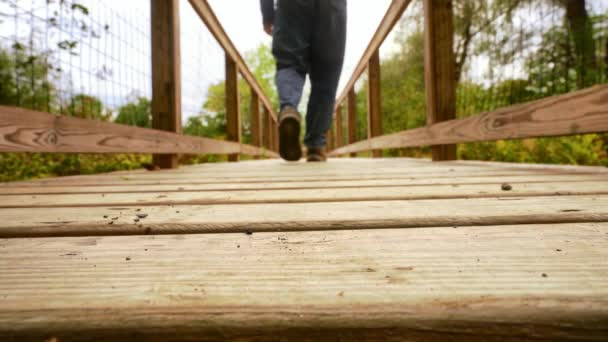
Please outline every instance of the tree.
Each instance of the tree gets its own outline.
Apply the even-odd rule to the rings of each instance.
[[[225,137],[226,129],[225,90],[225,82],[222,81],[209,86],[208,90],[207,99],[203,104],[201,114],[197,118],[188,121],[184,128],[184,132],[203,132],[208,137]],[[270,47],[262,44],[256,49],[245,53],[245,60],[247,64],[274,108],[278,108],[278,97],[277,92],[274,86],[274,76],[276,72],[274,59],[272,55]],[[250,87],[244,79],[240,79],[238,84],[240,97],[240,103],[243,143],[249,143],[252,141],[251,134],[251,118],[250,114],[251,96],[251,91]]]
[[[83,94],[78,94],[71,99],[67,106],[67,115],[81,118],[88,119],[106,121],[110,120],[111,114],[109,111],[105,111],[102,102],[97,98],[89,95]]]
[[[144,97],[138,97],[135,102],[129,103],[120,107],[118,115],[115,120],[116,124],[117,123],[147,128],[151,128],[152,117],[151,110],[151,101]]]

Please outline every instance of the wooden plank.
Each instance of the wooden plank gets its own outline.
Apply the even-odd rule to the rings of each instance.
[[[71,186],[90,184],[96,185],[111,184],[126,185],[138,182],[145,183],[172,183],[179,184],[181,180],[200,184],[205,183],[230,182],[258,182],[289,181],[293,182],[315,180],[333,181],[338,180],[389,179],[414,179],[455,178],[472,176],[481,177],[492,177],[517,175],[586,174],[607,174],[607,172],[598,172],[597,169],[604,171],[604,168],[587,168],[583,171],[564,169],[548,169],[540,168],[534,169],[509,167],[499,168],[470,167],[464,168],[455,166],[447,168],[443,167],[436,168],[422,167],[417,168],[405,166],[401,168],[370,168],[361,167],[354,169],[315,168],[304,163],[296,166],[281,164],[270,167],[266,170],[253,170],[239,169],[235,170],[209,169],[191,173],[173,172],[149,172],[144,174],[122,175],[97,175],[70,177],[63,177],[2,184],[0,187],[60,185]]]
[[[338,104],[344,103],[350,91],[354,88],[355,84],[363,73],[368,67],[368,63],[372,57],[372,56],[380,47],[404,13],[411,1],[412,0],[392,0],[392,1],[386,13],[378,27],[375,33],[363,54],[352,75],[340,96],[338,98],[336,102]]]
[[[445,227],[483,225],[534,224],[585,222],[608,222],[608,196],[596,195],[592,196],[566,196],[454,199],[443,200],[289,203],[222,205],[143,206],[139,205],[79,208],[80,207],[0,209],[0,215],[4,221],[0,228],[0,237],[71,236],[161,234],[282,231],[336,230],[351,229],[430,227],[441,226]],[[136,223],[137,214],[149,215]]]
[[[343,123],[342,119],[343,113],[343,108],[340,104],[340,106],[338,106],[335,114],[336,116],[336,122],[335,120],[336,128],[336,148],[338,148],[344,145],[343,134]]]
[[[533,183],[537,184],[562,182],[571,184],[581,182],[608,182],[608,177],[604,175],[576,175],[567,174],[563,175],[522,175],[448,178],[407,178],[397,179],[390,177],[383,179],[340,180],[328,181],[313,179],[306,181],[280,182],[265,181],[251,183],[226,181],[214,183],[205,183],[191,182],[179,184],[138,183],[133,185],[129,181],[125,184],[104,185],[91,183],[87,185],[73,184],[62,184],[39,186],[25,186],[5,187],[0,189],[0,196],[13,195],[68,194],[88,194],[131,193],[166,192],[203,191],[263,190],[329,189],[352,188],[376,188],[415,186],[447,185],[482,184],[492,184],[496,185],[506,183],[516,187],[520,184]]]
[[[0,106],[0,152],[40,152],[63,153],[152,153],[175,154],[214,154],[243,153],[244,145],[235,143],[199,137],[186,136],[178,134],[156,130],[65,116],[58,116],[53,114],[38,112],[26,109]],[[247,147],[247,151],[262,155],[267,154],[276,155],[254,147]]]
[[[379,50],[376,50],[371,56],[368,67],[368,86],[367,99],[368,111],[367,115],[368,127],[368,139],[382,135],[382,121],[381,78],[380,61]],[[382,150],[373,150],[372,154],[374,158],[378,158],[382,156]]]
[[[425,30],[425,85],[427,126],[446,121],[456,119],[456,87],[455,56],[453,50],[453,44],[454,38],[452,1],[438,0],[424,0]],[[456,145],[433,145],[432,150],[433,161],[457,160]]]
[[[476,198],[518,198],[534,196],[608,195],[608,181],[598,183],[592,180],[591,182],[525,183],[512,186],[512,190],[506,191],[501,189],[502,183],[486,184],[460,184],[420,186],[365,187],[347,188],[276,190],[245,190],[192,192],[194,191],[126,193],[70,194],[4,195],[0,197],[0,208],[68,207],[115,206],[139,205],[143,206],[160,205],[199,205],[224,204],[281,203],[341,202],[356,201],[377,201]]]
[[[327,132],[327,139],[326,146],[326,150],[329,151],[333,150],[335,147],[335,141],[333,132],[334,128],[334,124],[332,124],[332,125]]]
[[[353,144],[356,142],[357,122],[357,104],[356,93],[353,88],[348,92],[347,99],[347,111],[348,119],[347,117],[348,144]],[[353,153],[349,156],[356,157],[356,153]]]
[[[182,130],[181,109],[181,77],[179,0],[151,0],[151,45],[152,85],[152,101],[151,105],[152,117],[152,128],[180,134]],[[153,164],[161,169],[178,168],[178,154],[153,154]]]
[[[335,155],[379,149],[410,147],[508,139],[517,139],[550,136],[559,136],[592,133],[599,133],[608,131],[608,85],[599,85],[587,89],[562,95],[555,96],[522,104],[506,107],[495,111],[483,113],[462,119],[453,120],[419,128],[379,137],[349,145],[333,151],[331,155]]]
[[[227,140],[239,143],[241,142],[241,124],[240,101],[238,85],[238,70],[236,64],[227,53],[225,59],[225,89],[226,109],[227,131]],[[231,154],[229,157],[229,161],[233,162],[238,161],[238,154]]]
[[[154,340],[301,340],[304,335],[311,340],[329,341],[341,336],[349,340],[400,341],[405,337],[420,340],[506,341],[528,339],[604,341],[608,330],[608,224],[522,225],[517,226],[402,229],[323,232],[240,234],[16,239],[0,241],[0,337],[4,340],[44,340],[52,336],[59,340],[84,340],[99,339],[117,341]]]
[[[13,188],[28,188],[33,189],[49,187],[57,187],[112,186],[139,186],[162,185],[173,185],[181,187],[188,185],[217,184],[224,184],[228,183],[237,185],[252,184],[283,183],[293,183],[321,181],[330,183],[345,181],[359,182],[364,181],[386,181],[390,180],[403,181],[414,181],[429,182],[428,179],[454,183],[454,177],[460,177],[497,178],[519,176],[530,176],[535,174],[525,170],[497,172],[470,172],[458,174],[435,173],[399,174],[399,172],[379,174],[347,175],[301,175],[294,179],[294,176],[282,175],[278,176],[274,175],[247,177],[242,175],[208,176],[202,175],[197,178],[191,177],[181,177],[177,175],[171,177],[155,178],[124,177],[117,179],[91,178],[68,181],[61,179],[9,183],[0,185],[0,192]],[[567,175],[570,173],[554,173],[558,174]]]
[[[222,47],[225,52],[236,65],[237,70],[241,73],[243,77],[246,81],[258,95],[262,103],[269,111],[269,113],[273,121],[277,121],[277,117],[272,105],[256,78],[248,67],[238,50],[226,33],[207,0],[189,0],[189,2],[195,11],[205,24],[211,33]]]

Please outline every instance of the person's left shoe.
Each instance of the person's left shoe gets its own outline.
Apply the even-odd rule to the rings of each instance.
[[[301,116],[295,108],[291,106],[285,106],[279,115],[279,154],[284,160],[291,161],[299,161],[302,156],[302,150],[300,142],[300,136]]]

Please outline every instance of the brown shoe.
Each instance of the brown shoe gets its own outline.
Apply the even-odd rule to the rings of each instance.
[[[302,156],[302,149],[300,143],[300,131],[301,119],[300,115],[294,107],[285,106],[279,115],[279,154],[284,160],[291,161],[299,161]]]
[[[307,155],[307,162],[325,162],[327,159],[322,149],[320,148],[308,148]]]

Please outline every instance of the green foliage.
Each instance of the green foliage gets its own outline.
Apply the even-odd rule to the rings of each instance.
[[[62,154],[40,153],[0,153],[0,182],[13,181],[34,178],[38,178],[98,173],[141,168],[143,164],[150,163],[152,158],[148,155],[116,154]]]
[[[535,50],[526,50],[534,32],[518,31],[510,19],[522,5],[530,3],[526,0],[466,0],[454,3],[456,37],[455,41],[457,92],[456,114],[458,119],[503,107],[577,90],[582,86],[580,74],[581,63],[575,47],[575,42],[566,19],[534,38],[538,40],[539,48]],[[402,20],[395,44],[399,47],[395,53],[382,61],[382,99],[383,131],[387,134],[424,126],[426,121],[423,42],[422,6],[414,4],[411,14]],[[580,164],[589,165],[607,165],[608,138],[606,134],[590,134],[576,136],[462,144],[458,146],[458,156],[462,159],[539,163]],[[600,15],[589,18],[593,24],[593,35],[598,43],[594,70],[586,70],[585,74],[587,78],[594,76],[593,83],[604,83],[608,81],[606,47],[608,15]],[[471,67],[471,57],[485,55],[490,61],[489,85],[462,79],[461,74]],[[361,140],[367,138],[367,81],[363,80],[357,94],[358,114],[357,137]],[[430,157],[430,148],[393,149],[384,151],[384,156]],[[523,77],[506,78],[501,68],[517,59],[523,69]],[[564,6],[563,2],[555,2],[554,6]]]
[[[151,108],[151,102],[149,99],[142,97],[138,97],[135,102],[129,103],[119,108],[118,115],[114,121],[117,123],[128,125],[141,127],[146,128],[151,128],[152,119]]]
[[[222,81],[209,87],[207,99],[203,105],[199,116],[190,118],[184,127],[184,134],[224,139],[226,135],[225,82]],[[270,101],[274,108],[278,108],[278,96],[274,86],[275,64],[270,47],[266,45],[260,45],[257,49],[245,53],[245,59],[247,64]],[[242,139],[243,143],[251,143],[252,139],[251,132],[251,89],[247,82],[241,78],[238,84],[240,99],[240,105],[242,128]]]

